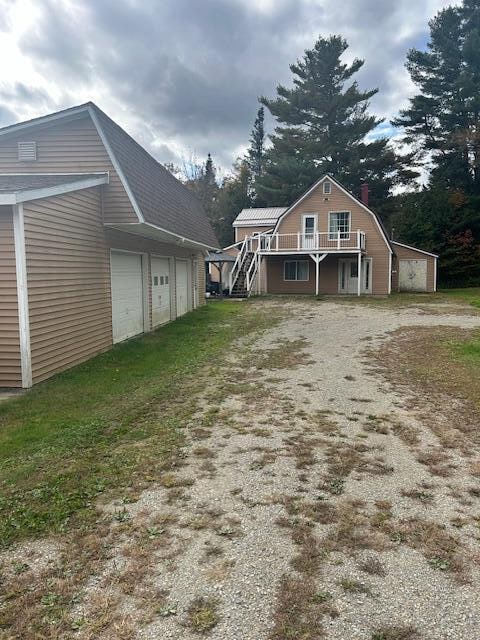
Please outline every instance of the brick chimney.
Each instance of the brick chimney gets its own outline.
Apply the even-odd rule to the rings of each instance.
[[[369,187],[368,183],[363,183],[361,186],[361,200],[367,207],[369,203]]]

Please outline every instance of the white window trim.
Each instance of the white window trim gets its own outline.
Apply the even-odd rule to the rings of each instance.
[[[372,294],[373,274],[373,257],[362,257],[362,271],[361,294]],[[349,269],[352,262],[358,262],[357,257],[353,258],[343,258],[339,259],[338,264],[338,293],[342,294],[346,293],[345,289],[341,287],[342,282],[341,271],[341,267],[342,263],[347,264]],[[364,266],[367,261],[370,265],[369,282],[369,286],[368,290],[364,285],[365,285],[364,273],[365,274]]]
[[[284,282],[308,282],[310,279],[310,264],[309,260],[284,260],[283,273],[283,278]],[[303,262],[307,264],[307,278],[303,279],[297,279],[299,278],[291,279],[286,279],[286,263],[298,263]],[[298,276],[298,266],[296,270]]]
[[[327,180],[323,182],[323,194],[326,195],[331,195],[332,191],[332,183],[329,181]],[[328,187],[328,191],[327,192],[326,187]]]
[[[330,232],[330,223],[332,214],[347,213],[348,215],[348,236],[341,239],[349,240],[351,236],[352,230],[352,216],[350,210],[339,210],[337,211],[328,211],[328,240],[336,240],[338,236],[332,237],[334,236],[330,234],[336,233],[338,232]]]
[[[302,215],[302,229],[301,231],[302,235],[306,235],[305,226],[305,220],[308,218],[313,218],[314,220],[314,227],[313,234],[314,236],[317,232],[318,228],[318,214],[316,213],[307,213]]]
[[[371,294],[372,290],[373,274],[373,258],[369,257],[365,257],[367,258],[362,258],[362,268],[363,270],[363,265],[368,262],[370,264],[369,275],[369,286],[367,289],[365,286],[365,281],[363,277],[362,280],[362,293]]]

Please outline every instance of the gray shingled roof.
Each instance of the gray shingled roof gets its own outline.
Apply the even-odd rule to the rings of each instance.
[[[66,175],[56,174],[32,174],[16,175],[0,174],[0,193],[15,193],[37,189],[41,189],[80,182],[90,179],[106,176],[108,174],[90,173],[83,173],[81,174],[70,174]]]
[[[1,128],[0,134],[7,133],[21,127],[28,127],[44,121],[46,117],[60,117],[74,115],[82,111],[93,110],[137,204],[146,222],[150,223],[175,234],[211,247],[218,248],[219,244],[201,204],[192,192],[169,172],[128,134],[91,101],[56,113]]]
[[[219,246],[211,225],[200,202],[191,191],[187,188],[157,161],[119,126],[98,108],[92,104],[103,131],[119,164],[136,201],[146,221],[179,235],[212,247]]]

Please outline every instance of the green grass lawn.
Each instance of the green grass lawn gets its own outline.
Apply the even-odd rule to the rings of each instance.
[[[196,410],[195,393],[202,385],[201,373],[206,365],[214,363],[235,337],[262,328],[264,319],[260,310],[255,310],[247,303],[222,302],[203,307],[153,333],[117,346],[111,350],[36,387],[23,396],[0,403],[0,545],[5,546],[21,538],[62,531],[74,522],[85,527],[94,516],[93,501],[103,492],[125,495],[146,481],[182,443],[182,429]]]

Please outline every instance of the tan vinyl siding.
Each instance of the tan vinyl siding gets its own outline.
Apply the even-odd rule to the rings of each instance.
[[[281,234],[293,234],[302,233],[303,215],[308,214],[317,216],[318,232],[328,232],[328,226],[329,212],[351,211],[351,232],[364,231],[366,235],[366,252],[365,257],[373,257],[372,284],[372,293],[378,295],[388,294],[390,274],[389,265],[389,249],[383,238],[373,215],[367,211],[351,197],[332,183],[332,193],[326,197],[323,193],[323,185],[321,184],[281,220],[277,232]],[[338,292],[337,282],[335,278],[335,287],[328,285],[332,292]],[[333,269],[331,269],[331,278],[333,278]]]
[[[170,258],[173,270],[174,257],[186,258],[191,262],[193,255],[191,250],[103,227],[101,213],[101,188],[95,188],[73,192],[69,194],[25,203],[24,208],[29,310],[33,384],[37,383],[61,371],[80,363],[112,346],[112,325],[110,263],[111,250],[124,250],[140,253],[145,261],[148,284],[147,291],[149,322],[151,328],[151,278],[150,257],[154,255]],[[175,311],[175,281],[172,277],[172,304]]]
[[[126,233],[113,229],[106,228],[104,232],[108,248],[124,250],[147,254],[148,270],[148,294],[150,321],[150,326],[152,325],[151,316],[151,268],[149,256],[154,255],[161,257],[171,258],[175,257],[184,258],[192,258],[192,250],[184,249],[178,246],[169,244],[146,238],[133,234]],[[175,318],[176,310],[175,279],[172,276],[171,299],[172,308]],[[175,266],[171,263],[172,273],[175,274]]]
[[[0,298],[1,302],[0,321],[0,387],[22,387],[19,332],[15,254],[12,207],[1,207],[0,208]]]
[[[0,137],[0,173],[66,173],[109,172],[110,181],[104,190],[104,221],[113,223],[134,222],[138,220],[124,188],[110,160],[93,122],[88,114],[83,114],[72,119],[65,119],[57,123],[38,126],[31,130]],[[32,162],[18,162],[17,141],[35,141],[37,145],[37,160]]]
[[[272,229],[273,229],[274,225],[269,225],[267,226],[262,226],[240,227],[235,227],[235,242],[239,242],[243,240],[247,236],[260,233],[264,233]]]
[[[103,234],[100,201],[100,189],[88,189],[57,197],[25,203],[24,211],[32,367],[33,384],[45,379],[55,373],[79,363],[108,348],[112,345],[109,252]]]
[[[435,266],[436,258],[421,252],[413,248],[402,247],[396,244],[393,244],[396,256],[394,259],[392,273],[392,291],[399,291],[399,260],[405,259],[422,260],[427,260],[427,292],[431,292],[435,291]]]
[[[298,256],[268,256],[266,260],[266,285],[268,293],[279,294],[315,294],[315,263],[307,256],[300,255]],[[285,261],[297,261],[295,260],[308,261],[309,265],[309,277],[308,281],[284,281],[284,265]]]
[[[205,296],[206,282],[205,257],[203,253],[199,253],[197,257],[198,263],[198,296],[199,306],[205,304],[206,300]]]

